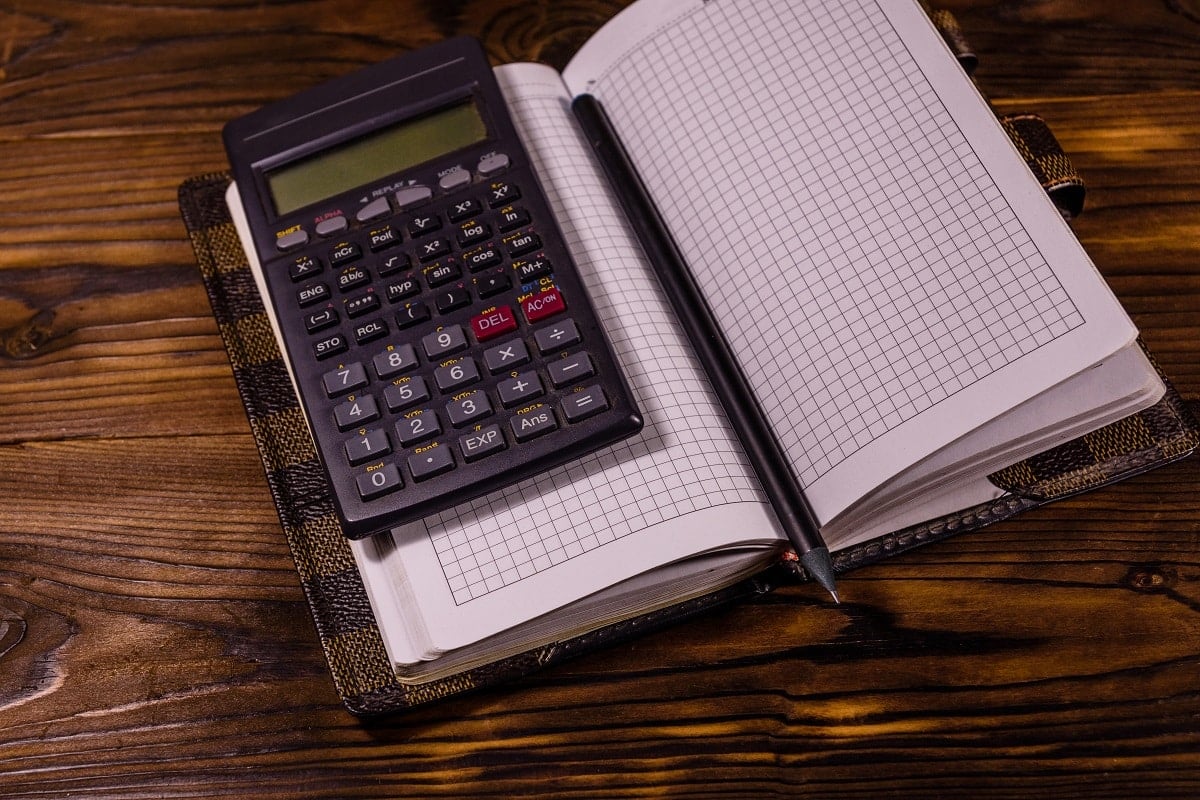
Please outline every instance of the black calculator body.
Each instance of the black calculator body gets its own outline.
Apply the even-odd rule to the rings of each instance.
[[[516,131],[482,47],[472,39],[458,38],[364,69],[234,120],[224,130],[225,144],[288,360],[347,537],[360,538],[418,519],[596,450],[637,432],[643,423]]]

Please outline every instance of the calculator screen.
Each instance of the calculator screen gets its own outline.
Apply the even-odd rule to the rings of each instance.
[[[398,123],[300,159],[266,173],[265,177],[278,215],[282,215],[396,173],[487,139],[487,130],[475,101],[466,102]]]

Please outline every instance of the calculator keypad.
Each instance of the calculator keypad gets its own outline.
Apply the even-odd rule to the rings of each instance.
[[[503,485],[505,472],[533,473],[529,459],[560,461],[582,442],[588,450],[635,432],[641,425],[619,375],[598,376],[598,363],[616,366],[593,322],[582,331],[573,315],[591,321],[590,308],[575,277],[565,283],[547,251],[545,235],[556,231],[538,218],[548,212],[522,204],[522,188],[507,156],[494,153],[482,158],[474,171],[460,167],[445,171],[433,186],[409,185],[362,205],[355,214],[326,216],[305,235],[277,242],[289,255],[274,265],[291,285],[290,296],[308,339],[307,354],[317,365],[323,402],[307,397],[307,410],[331,477],[344,470],[340,492],[351,486],[354,498],[338,496],[342,508],[357,502],[384,515],[411,492],[421,491],[419,507],[426,512],[450,505],[464,495],[464,480],[492,488]],[[622,407],[600,432],[582,426],[616,404]]]

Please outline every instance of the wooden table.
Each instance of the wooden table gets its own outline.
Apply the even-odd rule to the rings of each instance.
[[[223,0],[122,4],[8,0],[0,6],[0,797],[74,797],[701,796],[1097,798],[1200,797],[1200,465],[1197,459],[846,575],[839,607],[812,587],[793,588],[548,670],[518,684],[460,697],[397,718],[364,725],[343,710],[331,684],[176,207],[176,187],[186,177],[225,168],[219,129],[227,119],[315,82],[460,31],[481,36],[497,61],[538,58],[560,65],[579,42],[622,5],[621,0],[231,3]],[[982,58],[978,78],[1002,111],[1037,110],[1047,119],[1089,183],[1088,209],[1074,228],[1190,405],[1200,398],[1200,4],[1150,2],[948,1]]]

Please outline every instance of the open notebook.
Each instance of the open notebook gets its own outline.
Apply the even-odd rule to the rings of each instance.
[[[916,3],[640,0],[595,34],[563,73],[524,63],[496,68],[511,109],[647,420],[641,436],[404,529],[351,546],[391,668],[402,684],[445,687],[449,679],[662,609],[677,608],[778,561],[785,545],[743,452],[569,107],[573,96],[586,91],[599,100],[717,317],[835,552],[858,552],[881,537],[1006,499],[1007,488],[987,475],[1162,401],[1165,386],[1136,343],[1136,331],[970,82]]]

